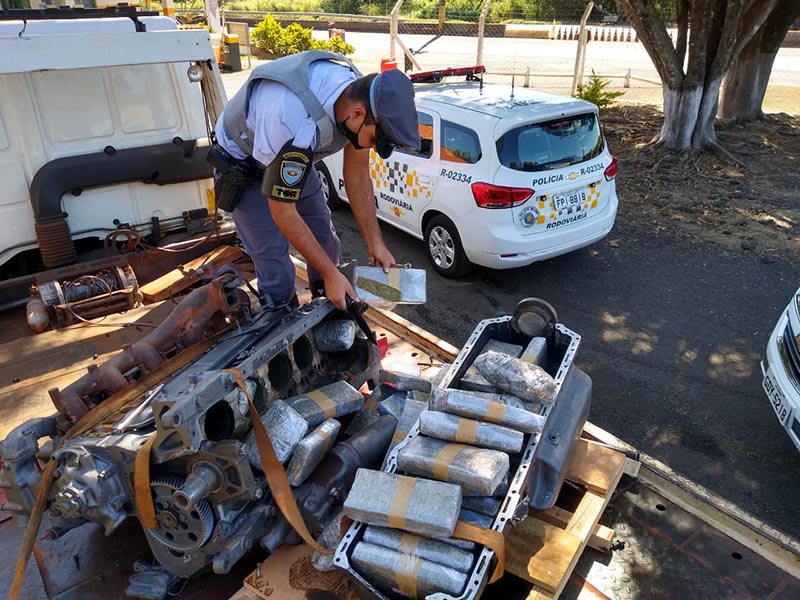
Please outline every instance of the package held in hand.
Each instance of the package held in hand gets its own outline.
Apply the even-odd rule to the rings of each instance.
[[[387,274],[382,267],[375,267],[355,266],[354,271],[354,287],[359,299],[374,307],[383,308],[391,308],[397,304],[421,304],[426,302],[426,273],[423,269],[401,268],[390,268]]]

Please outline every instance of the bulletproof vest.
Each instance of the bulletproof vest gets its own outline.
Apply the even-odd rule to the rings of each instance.
[[[309,88],[308,75],[310,63],[319,60],[325,60],[341,62],[360,78],[361,73],[350,60],[338,54],[322,51],[305,51],[258,66],[253,71],[246,82],[228,103],[224,109],[222,123],[228,137],[248,156],[252,155],[254,132],[247,124],[246,119],[249,103],[249,98],[253,84],[259,80],[271,80],[285,85],[301,100],[306,110],[314,121],[319,132],[318,145],[314,152],[326,152],[333,142],[333,126],[322,105]]]

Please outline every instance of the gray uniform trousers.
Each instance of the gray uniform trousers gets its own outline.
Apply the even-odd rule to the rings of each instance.
[[[263,297],[267,294],[277,304],[291,301],[295,293],[295,268],[289,257],[289,243],[273,220],[267,200],[261,191],[261,184],[259,183],[245,189],[232,215],[240,238],[254,263],[257,277],[259,294]],[[298,200],[295,204],[298,213],[307,225],[319,244],[334,263],[338,265],[341,244],[331,221],[331,214],[326,202],[317,173],[311,172]],[[308,264],[309,281],[323,280],[318,272]]]

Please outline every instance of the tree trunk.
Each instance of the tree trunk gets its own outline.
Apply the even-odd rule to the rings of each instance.
[[[771,14],[737,56],[728,71],[724,81],[719,113],[721,118],[742,122],[752,121],[763,116],[762,105],[775,57],[791,25],[800,15],[800,2],[796,0],[780,0]]]
[[[717,79],[704,85],[686,89],[671,89],[663,84],[664,112],[664,122],[656,143],[668,150],[678,152],[699,153],[717,144],[717,139],[714,124],[717,107],[717,98],[722,79]]]

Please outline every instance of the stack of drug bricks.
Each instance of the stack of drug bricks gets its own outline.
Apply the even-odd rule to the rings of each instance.
[[[536,364],[545,363],[546,339],[534,338],[526,348],[490,339],[474,362],[462,390],[433,388],[427,404],[414,398],[419,380],[396,373],[383,379],[396,389],[413,395],[404,399],[395,442],[403,442],[396,454],[396,472],[360,469],[344,505],[345,516],[366,525],[359,541],[347,548],[349,562],[363,580],[385,597],[422,598],[436,592],[456,597],[462,594],[475,567],[482,545],[453,537],[460,522],[489,530],[500,511],[509,488],[509,473],[518,465],[530,435],[540,433],[545,422],[546,407],[555,400],[556,386],[552,376]],[[396,394],[380,402],[385,408],[397,401]]]

